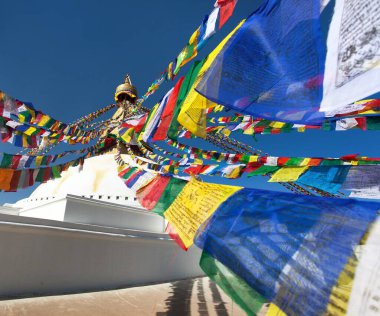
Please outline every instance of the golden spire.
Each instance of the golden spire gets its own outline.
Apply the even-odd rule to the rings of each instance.
[[[127,74],[125,78],[125,79],[124,83],[120,85],[116,88],[115,95],[115,101],[121,101],[121,96],[129,96],[130,100],[132,103],[136,102],[138,95],[137,89],[132,84],[129,74]]]

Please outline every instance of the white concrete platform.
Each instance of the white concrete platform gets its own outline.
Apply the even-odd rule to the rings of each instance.
[[[159,283],[204,275],[198,265],[200,252],[195,246],[187,252],[182,251],[166,234],[136,230],[105,227],[85,224],[80,224],[17,216],[0,214],[0,298],[24,297],[113,289],[146,284]]]

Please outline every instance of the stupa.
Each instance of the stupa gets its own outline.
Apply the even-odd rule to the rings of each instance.
[[[194,247],[185,252],[176,245],[165,232],[165,220],[156,214],[144,210],[136,200],[134,192],[127,188],[117,174],[117,164],[115,160],[115,147],[118,143],[112,143],[107,140],[108,133],[104,133],[101,140],[108,143],[101,155],[86,159],[82,167],[71,167],[58,178],[39,185],[30,196],[13,204],[5,204],[0,211],[0,252],[4,254],[0,271],[0,298],[68,293],[120,288],[135,285],[150,284],[194,277],[204,275],[198,265],[200,251]],[[119,86],[116,91],[117,101],[122,100],[122,104],[113,116],[124,120],[126,100]],[[129,84],[124,83],[124,90],[130,89],[131,84],[128,75]],[[123,155],[126,161],[129,156]]]

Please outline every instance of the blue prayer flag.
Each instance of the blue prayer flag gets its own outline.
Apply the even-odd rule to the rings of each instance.
[[[245,188],[235,194],[220,206],[206,225],[200,229],[194,243],[231,270],[267,300],[273,302],[288,315],[323,315],[331,292],[341,271],[371,223],[376,218],[380,203],[367,202],[351,199],[343,199],[325,198],[259,190]]]
[[[349,171],[352,166],[317,166],[311,168],[304,173],[296,182],[302,184],[311,186],[333,194],[337,193],[340,188],[344,182]]]
[[[213,63],[197,87],[196,90],[210,100],[241,112],[271,120],[298,123],[306,123],[320,124],[324,114],[318,111],[322,97],[325,49],[321,39],[320,24],[320,0],[266,0],[247,20],[225,46]]]

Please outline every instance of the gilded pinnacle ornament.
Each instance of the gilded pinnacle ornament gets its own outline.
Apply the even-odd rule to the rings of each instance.
[[[115,94],[115,101],[117,102],[121,102],[125,100],[129,101],[133,104],[135,104],[137,100],[138,94],[136,87],[132,85],[132,83],[129,74],[127,74],[125,78],[125,79],[124,83],[119,85],[116,89]]]

